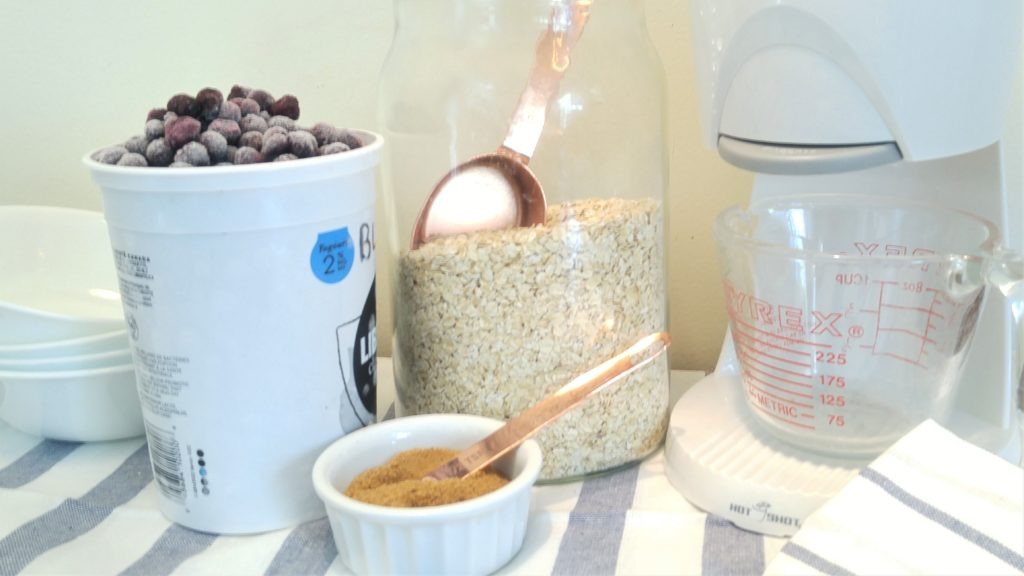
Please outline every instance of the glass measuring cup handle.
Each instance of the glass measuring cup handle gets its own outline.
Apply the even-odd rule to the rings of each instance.
[[[1016,397],[1018,410],[1017,415],[1017,421],[1020,435],[1019,456],[1019,465],[1024,469],[1024,370],[1018,370],[1018,374],[1017,393]],[[1018,361],[1018,366],[1021,364]]]
[[[1003,250],[995,253],[988,261],[986,277],[986,282],[997,289],[1006,297],[1010,307],[1014,325],[1014,336],[1016,343],[1013,352],[1013,370],[1012,374],[1016,375],[1016,389],[1014,395],[1017,411],[1017,422],[1019,430],[1019,465],[1024,468],[1024,255],[1015,251]]]

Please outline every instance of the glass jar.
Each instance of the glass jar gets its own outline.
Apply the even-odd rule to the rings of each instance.
[[[549,105],[544,129],[529,165],[543,186],[548,203],[545,225],[439,237],[411,251],[411,236],[419,213],[435,184],[455,166],[475,156],[495,151],[501,144],[535,58],[537,44],[552,18],[566,15],[572,0],[395,0],[396,34],[379,82],[379,123],[384,136],[384,207],[392,260],[392,301],[395,319],[393,352],[399,414],[458,412],[508,419],[641,336],[666,329],[665,271],[666,165],[663,71],[647,35],[642,6],[635,0],[598,0],[571,55],[571,63]],[[599,394],[542,431],[537,438],[546,453],[542,481],[576,478],[636,462],[660,447],[667,427],[669,369],[665,357]]]

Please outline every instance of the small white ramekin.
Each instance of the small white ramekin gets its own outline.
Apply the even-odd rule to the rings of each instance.
[[[381,465],[397,453],[414,448],[440,447],[461,450],[502,426],[503,422],[478,416],[447,414],[434,414],[399,418],[367,427],[346,435],[328,447],[316,461],[312,474],[314,489],[324,502],[341,562],[357,574],[487,574],[495,571],[510,561],[522,547],[529,514],[531,489],[539,474],[542,462],[542,453],[536,442],[530,440],[495,464],[495,468],[511,479],[509,484],[491,493],[466,501],[447,505],[419,508],[393,508],[363,503],[344,496],[343,491],[358,474],[369,468]]]

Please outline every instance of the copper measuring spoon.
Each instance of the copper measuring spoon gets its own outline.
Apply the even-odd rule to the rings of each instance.
[[[548,28],[538,42],[535,61],[526,87],[521,95],[504,140],[496,152],[475,157],[457,166],[441,179],[429,196],[419,215],[412,235],[411,248],[416,249],[432,237],[467,232],[540,224],[545,221],[546,201],[542,186],[528,166],[544,126],[548,103],[558,91],[559,83],[570,63],[569,54],[581,35],[590,12],[591,0],[576,0],[569,10],[554,8]]]
[[[653,361],[667,349],[671,342],[670,334],[663,332],[657,332],[641,338],[624,351],[575,378],[555,392],[507,422],[493,433],[462,451],[450,460],[427,474],[424,479],[462,478],[489,465],[518,446],[548,424],[554,421],[593,394]]]

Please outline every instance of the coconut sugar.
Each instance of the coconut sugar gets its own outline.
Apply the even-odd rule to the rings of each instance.
[[[461,479],[423,480],[426,475],[457,455],[457,451],[443,448],[422,448],[400,452],[382,466],[369,469],[357,476],[344,491],[346,496],[367,503],[391,507],[424,507],[455,503],[478,497],[491,492],[507,484],[509,480],[489,467]]]

